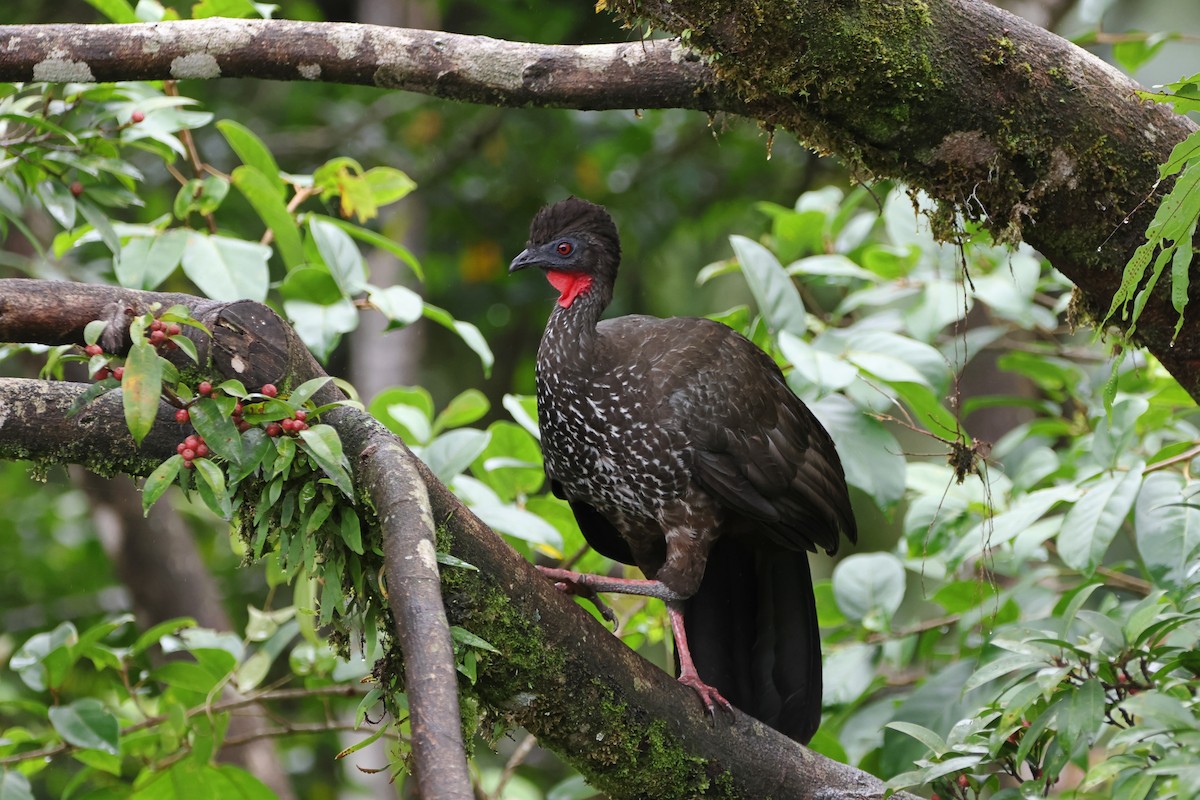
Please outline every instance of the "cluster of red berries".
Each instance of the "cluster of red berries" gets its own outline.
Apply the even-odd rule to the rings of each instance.
[[[183,331],[179,323],[165,323],[160,320],[154,320],[150,325],[147,334],[147,340],[155,347],[166,350],[174,350],[178,348],[177,344],[168,337],[179,335]]]
[[[270,437],[277,437],[284,434],[295,435],[309,427],[306,422],[307,415],[307,411],[303,409],[297,409],[294,413],[293,417],[286,418],[278,422],[272,422],[267,425],[265,429],[266,434]]]
[[[209,453],[209,449],[201,436],[194,434],[188,436],[185,440],[177,445],[176,449],[178,454],[182,456],[183,460],[183,468],[188,469],[193,468],[193,463],[194,459],[207,457]]]
[[[111,376],[118,381],[123,380],[124,372],[124,366],[119,366],[112,368],[105,366],[97,370],[94,376],[96,380],[104,380]],[[99,344],[89,344],[84,349],[86,354],[90,357],[102,355],[104,351]]]

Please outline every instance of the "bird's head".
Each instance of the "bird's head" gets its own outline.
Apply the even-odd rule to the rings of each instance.
[[[541,209],[533,219],[526,248],[510,263],[509,273],[528,267],[537,267],[543,270],[551,283],[560,293],[558,304],[566,309],[582,294],[591,291],[594,286],[602,292],[606,303],[611,294],[620,259],[620,247],[617,229],[604,207],[572,197]]]

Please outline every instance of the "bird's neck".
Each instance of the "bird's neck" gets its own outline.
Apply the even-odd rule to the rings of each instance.
[[[597,325],[604,310],[611,300],[612,287],[604,282],[587,278],[585,287],[573,284],[565,289],[552,279],[562,294],[551,313],[542,342],[542,355],[554,358],[563,367],[581,369],[592,363],[597,334]]]

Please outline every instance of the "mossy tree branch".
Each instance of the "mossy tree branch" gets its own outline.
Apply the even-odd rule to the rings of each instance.
[[[466,707],[474,707],[482,722],[500,720],[527,728],[614,798],[816,798],[839,800],[884,797],[884,785],[871,775],[813,753],[740,712],[710,721],[692,691],[623,645],[585,611],[555,589],[533,567],[471,513],[388,431],[359,409],[343,405],[321,418],[338,429],[362,487],[380,486],[382,472],[394,468],[407,477],[374,494],[376,516],[429,517],[437,533],[440,548],[478,569],[442,568],[439,580],[448,619],[491,642],[501,654],[482,658],[476,684],[463,686]],[[139,449],[125,433],[119,389],[100,396],[77,415],[66,413],[87,385],[0,377],[0,458],[52,463],[80,463],[95,471],[145,475],[173,452],[180,434],[166,403],[153,430]],[[82,344],[83,325],[101,311],[147,306],[162,296],[98,286],[0,279],[0,340]],[[240,345],[248,352],[288,353],[295,334],[261,344],[252,332],[243,332]],[[297,358],[279,382],[291,386],[321,374],[316,364]],[[246,376],[245,367],[232,373],[234,361],[214,358],[212,380]],[[389,603],[398,600],[414,586],[389,573]],[[265,307],[238,303],[238,319],[274,317]],[[430,571],[418,543],[416,552],[397,552],[398,560],[413,556],[425,579]],[[428,625],[435,608],[410,608],[417,625]],[[208,308],[208,301],[189,298],[193,310]],[[437,777],[441,770],[421,764],[417,768]],[[188,301],[187,295],[171,295],[172,302]],[[41,310],[35,314],[23,313],[31,304]],[[200,352],[217,351],[216,341]],[[59,325],[46,321],[57,313]],[[430,527],[422,523],[417,538]]]
[[[1001,240],[1030,242],[1079,287],[1082,311],[1101,319],[1157,205],[1156,171],[1175,144],[1197,129],[1193,122],[1135,96],[1136,84],[1089,53],[982,0],[896,0],[886,3],[845,3],[838,0],[612,0],[608,5],[629,24],[648,25],[679,35],[706,56],[699,60],[678,43],[655,41],[576,47],[552,47],[449,34],[358,25],[216,20],[122,26],[0,26],[0,80],[99,80],[246,77],[362,83],[469,102],[599,109],[675,107],[738,113],[787,130],[818,150],[838,154],[863,179],[894,176],[946,203],[943,233],[952,233],[952,210],[983,221]],[[1165,284],[1141,313],[1137,336],[1194,397],[1200,398],[1200,316],[1190,307],[1183,330],[1172,344],[1175,316]]]

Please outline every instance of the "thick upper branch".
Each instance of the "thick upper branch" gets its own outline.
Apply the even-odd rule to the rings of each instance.
[[[401,89],[464,102],[513,106],[539,105],[589,109],[680,107],[713,111],[719,104],[707,65],[676,42],[652,41],[583,46],[547,46],[431,31],[356,24],[211,18],[202,20],[123,25],[58,25],[0,26],[0,80],[64,82],[162,79],[267,78],[281,80],[313,80]]]

